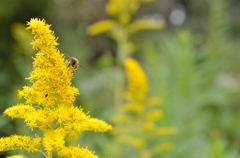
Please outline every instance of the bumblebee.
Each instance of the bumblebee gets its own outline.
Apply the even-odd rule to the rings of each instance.
[[[68,54],[69,60],[67,62],[67,67],[71,66],[73,68],[74,72],[76,72],[78,68],[78,66],[80,66],[84,69],[87,71],[82,65],[80,65],[78,59],[77,59],[73,57],[70,57]]]

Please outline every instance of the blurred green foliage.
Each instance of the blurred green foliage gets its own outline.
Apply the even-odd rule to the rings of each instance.
[[[236,0],[225,1],[221,0],[186,1],[182,0],[156,0],[155,2],[142,5],[139,10],[133,18],[160,15],[165,19],[167,24],[165,30],[139,33],[133,39],[136,49],[134,56],[144,68],[149,79],[151,90],[151,95],[161,97],[163,101],[164,118],[159,125],[174,126],[178,128],[178,134],[171,138],[176,147],[173,151],[163,154],[162,158],[184,158],[188,157],[195,158],[236,158],[240,156],[239,144],[240,100],[239,64],[240,56],[238,52],[240,48],[240,21],[238,17],[240,10],[240,2]],[[104,11],[106,1],[97,1],[93,0],[85,1],[73,0],[27,1],[1,0],[0,5],[0,57],[0,110],[1,114],[0,121],[0,136],[7,136],[14,134],[27,134],[31,132],[21,120],[12,120],[7,117],[2,117],[2,112],[8,107],[19,103],[17,96],[17,90],[23,86],[29,84],[25,79],[29,74],[32,68],[32,57],[35,53],[31,48],[30,44],[32,37],[25,29],[25,23],[34,17],[45,18],[47,22],[53,24],[51,28],[59,39],[59,48],[62,53],[78,58],[80,62],[88,71],[80,68],[74,75],[73,84],[79,89],[80,93],[74,105],[82,105],[85,111],[90,111],[91,116],[106,120],[114,113],[114,69],[116,61],[116,42],[104,35],[91,37],[86,34],[86,28],[92,23],[108,18]],[[129,152],[127,151],[118,151],[118,146],[110,133],[93,133],[81,133],[81,145],[87,147],[101,157],[114,157],[120,152]],[[180,5],[186,9],[186,19],[182,25],[177,26],[172,24],[169,19],[171,12]],[[10,152],[0,152],[0,158],[15,153],[25,153],[21,151],[12,151]],[[72,140],[77,144],[78,140]]]

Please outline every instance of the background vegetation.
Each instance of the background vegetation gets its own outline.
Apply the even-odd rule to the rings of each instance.
[[[137,33],[132,40],[135,45],[136,52],[131,57],[137,59],[145,71],[149,81],[152,96],[160,97],[163,101],[162,108],[164,115],[158,126],[175,126],[179,131],[175,136],[171,136],[171,141],[176,145],[172,151],[162,154],[160,158],[235,158],[240,157],[240,136],[240,114],[239,98],[240,92],[240,68],[239,64],[240,56],[240,21],[238,16],[240,12],[240,2],[236,0],[210,0],[195,1],[179,0],[156,0],[151,3],[143,3],[137,13],[133,15],[132,19],[143,18],[165,18],[166,26],[164,30],[145,31]],[[85,112],[90,111],[90,116],[111,122],[110,118],[115,113],[114,98],[114,77],[117,63],[116,59],[117,43],[107,35],[91,36],[86,33],[88,26],[98,21],[111,18],[105,12],[105,6],[108,1],[104,0],[40,0],[30,1],[0,0],[0,7],[0,108],[0,136],[8,136],[14,134],[31,135],[31,131],[26,127],[22,120],[12,120],[7,117],[2,117],[2,113],[7,107],[18,104],[17,90],[28,83],[27,79],[32,68],[32,57],[35,53],[32,49],[30,44],[32,37],[29,32],[25,30],[25,24],[30,18],[37,17],[46,19],[47,23],[52,24],[51,28],[59,39],[59,52],[78,58],[80,62],[88,71],[80,68],[74,75],[73,84],[79,89],[80,93],[74,105],[80,105],[84,108]],[[124,148],[120,151],[112,133],[92,133],[87,132],[79,135],[80,141],[72,140],[75,144],[79,143],[96,152],[99,157],[116,157],[121,153],[130,158],[131,148]],[[0,158],[15,153],[23,153],[26,157],[28,152],[20,151],[0,152]]]

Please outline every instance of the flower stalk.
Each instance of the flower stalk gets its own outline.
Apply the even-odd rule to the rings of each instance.
[[[134,20],[132,17],[138,10],[140,6],[141,2],[147,3],[148,2],[152,2],[155,0],[120,0],[122,1],[114,0],[109,0],[106,5],[105,10],[107,14],[112,18],[110,19],[104,20],[97,22],[93,24],[88,27],[87,31],[89,35],[97,35],[102,33],[106,33],[116,42],[117,46],[117,50],[115,59],[116,61],[115,83],[114,96],[115,106],[118,107],[122,104],[123,100],[124,84],[123,63],[126,58],[131,55],[135,52],[136,48],[132,41],[132,37],[137,33],[144,30],[159,30],[164,28],[165,24],[164,20],[158,19],[138,19]]]
[[[46,24],[44,19],[42,20],[35,18],[27,22],[28,28],[26,29],[31,29],[34,36],[34,41],[31,43],[34,49],[38,50],[33,63],[33,70],[27,79],[31,81],[31,85],[23,87],[23,90],[19,90],[18,97],[23,97],[26,101],[15,106],[9,108],[4,111],[4,115],[7,115],[12,118],[22,118],[33,132],[36,127],[43,132],[43,138],[35,134],[35,138],[27,136],[14,135],[9,137],[1,138],[0,141],[0,151],[15,150],[17,149],[26,150],[30,152],[40,152],[47,158],[52,158],[52,153],[56,151],[59,157],[98,158],[94,153],[86,148],[79,147],[65,147],[65,140],[70,137],[69,133],[73,132],[78,133],[85,131],[105,132],[112,129],[112,126],[101,120],[91,117],[85,113],[81,107],[75,107],[73,103],[79,93],[78,89],[72,85],[73,72],[76,70],[71,67],[68,67],[63,53],[62,55],[57,48],[58,43],[53,31],[50,29],[50,25]]]
[[[148,97],[149,89],[148,85],[148,81],[144,72],[137,61],[131,58],[126,58],[124,61],[124,65],[128,80],[128,86],[124,96],[124,104],[117,109],[118,113],[114,115],[111,119],[115,126],[113,133],[116,137],[119,143],[124,144],[131,146],[135,148],[135,155],[140,158],[150,158],[159,154],[165,151],[169,151],[173,148],[173,144],[169,142],[163,142],[159,141],[159,143],[152,146],[150,142],[154,140],[161,139],[161,137],[168,136],[176,134],[176,128],[172,127],[158,127],[157,122],[160,121],[163,116],[163,111],[159,107],[161,100],[156,97]]]

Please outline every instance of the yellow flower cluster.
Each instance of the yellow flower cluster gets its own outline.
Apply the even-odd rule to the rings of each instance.
[[[86,148],[85,149],[83,148],[78,147],[80,146],[76,147],[71,147],[71,146],[69,147],[65,147],[59,152],[59,156],[69,158],[99,158],[93,154],[95,153],[90,151]]]
[[[27,158],[22,155],[11,155],[13,156],[8,156],[5,158]]]
[[[17,149],[26,150],[30,152],[35,152],[39,150],[37,149],[41,147],[41,138],[39,136],[35,135],[35,138],[31,138],[30,136],[26,136],[12,135],[13,136],[2,138],[0,140],[0,151],[13,150]]]
[[[134,14],[138,11],[141,2],[151,2],[155,0],[152,0],[118,0],[109,0],[108,4],[107,4],[105,9],[107,13],[111,16],[116,17],[120,23],[125,24],[129,23],[133,14]]]
[[[138,0],[121,0],[123,1],[115,0],[110,0],[108,4],[106,5],[106,9],[105,7],[107,13],[112,16],[117,17],[120,23],[124,24],[128,23],[131,19],[131,16],[139,9],[140,5],[140,1]]]
[[[135,50],[133,45],[130,41],[130,38],[133,34],[143,30],[157,30],[162,29],[165,27],[165,23],[163,20],[157,19],[141,19],[133,20],[132,17],[138,10],[141,4],[141,2],[152,2],[155,0],[109,0],[107,4],[106,5],[105,9],[108,15],[109,15],[113,18],[112,19],[104,20],[97,22],[93,24],[88,27],[87,31],[89,35],[96,35],[107,32],[110,36],[112,38],[119,44],[120,44],[127,49],[123,50],[126,51],[126,55],[128,53],[133,53]]]
[[[52,152],[57,151],[59,156],[64,157],[97,157],[94,153],[79,147],[65,147],[65,139],[72,133],[80,132],[86,130],[98,132],[105,132],[112,129],[112,126],[101,120],[94,118],[92,118],[84,113],[82,108],[72,106],[75,100],[75,96],[79,94],[78,89],[73,86],[71,81],[73,77],[73,70],[67,66],[64,59],[64,55],[60,53],[56,47],[58,44],[57,39],[54,35],[54,32],[49,29],[50,25],[46,24],[45,20],[41,20],[36,18],[37,19],[32,19],[27,23],[28,27],[27,29],[31,29],[35,39],[32,43],[33,47],[38,51],[34,60],[33,66],[34,68],[30,75],[29,79],[32,85],[24,86],[22,91],[19,91],[18,96],[26,99],[26,102],[9,108],[5,110],[4,114],[12,118],[23,118],[27,125],[33,130],[33,127],[36,127],[43,131],[43,138],[36,136],[33,138],[26,136],[18,136],[16,135],[0,139],[0,151],[13,150],[18,149],[27,150],[33,152],[37,151],[43,153],[46,157],[51,156]]]
[[[137,61],[131,58],[124,59],[124,65],[127,75],[129,81],[128,86],[125,97],[126,103],[119,108],[120,113],[112,117],[112,121],[117,125],[112,132],[117,136],[117,140],[121,143],[130,145],[134,147],[142,153],[141,156],[145,158],[154,156],[164,151],[170,150],[173,148],[173,144],[169,142],[161,143],[156,145],[149,148],[149,141],[157,139],[162,136],[172,135],[176,134],[176,128],[172,127],[158,127],[157,122],[162,118],[163,114],[162,110],[159,109],[159,105],[161,102],[160,98],[152,97],[148,98],[147,96],[149,91],[148,82],[146,76]]]
[[[129,80],[128,89],[126,93],[126,98],[129,100],[134,100],[138,102],[142,102],[145,98],[148,91],[149,91],[148,82],[146,77],[143,71],[140,67],[137,61],[131,58],[128,58],[124,60],[124,64],[126,71],[127,76]]]

